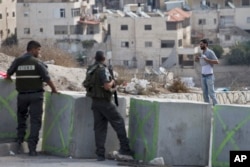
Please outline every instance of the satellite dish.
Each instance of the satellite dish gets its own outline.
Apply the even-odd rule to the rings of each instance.
[[[164,74],[166,74],[166,72],[165,68],[161,67],[159,67],[159,71]]]
[[[233,9],[235,9],[234,3],[233,5],[231,2],[228,2],[228,5]]]

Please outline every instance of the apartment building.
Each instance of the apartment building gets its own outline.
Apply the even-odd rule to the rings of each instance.
[[[195,41],[196,38],[196,43],[199,38],[206,38],[210,39],[213,43],[218,43],[224,47],[228,47],[233,45],[238,42],[250,40],[250,12],[249,14],[250,8],[250,0],[188,0],[189,5],[191,8],[193,13],[192,18],[192,36]]]
[[[16,0],[0,0],[0,35],[0,46],[1,48],[1,43],[7,38],[14,34],[16,34]]]
[[[198,52],[198,48],[191,45],[190,41],[191,37],[190,12],[186,12],[178,8],[177,8],[165,13],[158,11],[150,13],[145,13],[139,9],[137,14],[130,11],[124,13],[120,11],[116,14],[110,15],[108,18],[108,23],[110,28],[112,52],[112,60],[114,65],[118,65],[142,69],[148,67],[157,68],[161,66],[167,68],[177,67],[183,68],[188,67],[193,68],[194,64],[193,56]]]
[[[93,0],[17,0],[17,26],[18,24],[17,32],[17,36],[19,41],[26,41],[31,39],[35,39],[40,41],[44,41],[47,43],[62,43],[61,47],[69,44],[71,45],[75,43],[79,42],[79,46],[81,47],[80,41],[89,40],[95,40],[100,43],[103,39],[102,34],[102,27],[97,11],[94,7],[95,1]],[[75,51],[78,49],[74,49]]]

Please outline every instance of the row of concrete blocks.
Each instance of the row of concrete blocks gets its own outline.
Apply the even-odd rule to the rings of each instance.
[[[129,116],[129,137],[132,149],[136,151],[135,158],[141,160],[148,161],[158,157],[163,157],[165,163],[174,166],[208,166],[211,158],[213,167],[229,166],[229,152],[232,150],[250,150],[250,132],[250,126],[249,122],[250,118],[250,106],[228,105],[217,105],[212,109],[210,104],[199,102],[186,101],[166,99],[151,99],[147,98],[143,99],[132,98],[130,101]],[[95,158],[95,150],[93,124],[93,116],[90,107],[91,103],[91,99],[87,98],[84,93],[74,92],[63,92],[59,95],[46,93],[45,114],[43,125],[42,142],[42,151],[54,155],[79,158]],[[12,141],[16,136],[16,92],[13,85],[0,80],[0,86],[1,90],[0,97],[0,142]],[[116,135],[109,125],[106,147],[106,152],[119,149],[119,144]],[[120,96],[118,110],[125,119],[126,116],[126,99]],[[211,143],[209,139],[213,139]]]

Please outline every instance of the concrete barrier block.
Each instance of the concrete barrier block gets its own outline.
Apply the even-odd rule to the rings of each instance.
[[[213,131],[212,154],[212,167],[229,167],[230,157],[230,151],[239,151],[250,150],[250,106],[234,105],[216,105],[214,108],[214,114]]]
[[[17,117],[16,113],[17,107],[17,92],[15,89],[15,83],[7,80],[1,79],[0,80],[0,90],[1,88],[0,95],[0,138],[0,142],[5,141],[13,141],[16,137]]]
[[[50,154],[62,156],[71,156],[77,158],[96,158],[95,151],[94,124],[93,113],[91,109],[91,99],[85,96],[85,94],[76,92],[64,92],[60,94],[51,94],[46,91],[46,102],[44,123],[43,138],[42,150]],[[107,152],[119,149],[119,143],[116,134],[110,124],[108,128],[108,133],[106,143],[106,154]],[[118,110],[122,115],[125,119],[126,111],[126,102],[125,98],[119,98],[119,105]]]
[[[163,157],[166,164],[177,166],[207,166],[209,162],[209,149],[210,141],[211,119],[212,112],[210,104],[180,100],[160,99],[140,99],[132,98],[130,101],[129,124],[129,136],[132,149],[134,149],[136,153],[135,157],[139,160],[143,160],[147,162],[157,157]]]

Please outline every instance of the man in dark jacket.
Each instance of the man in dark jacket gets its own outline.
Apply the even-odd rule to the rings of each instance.
[[[38,42],[34,41],[30,41],[27,46],[27,52],[23,55],[18,57],[13,61],[11,65],[7,71],[7,79],[11,79],[11,75],[16,74],[16,90],[18,91],[17,102],[17,120],[18,124],[17,129],[17,141],[20,147],[24,140],[26,132],[26,120],[29,114],[30,118],[30,133],[28,139],[29,156],[37,156],[36,148],[39,138],[39,132],[42,123],[43,103],[44,95],[43,82],[46,82],[51,88],[52,93],[58,93],[54,85],[49,76],[46,65],[37,59],[40,53],[41,46]]]
[[[88,68],[87,73],[93,73],[94,81],[91,86],[87,90],[87,96],[90,96],[92,99],[92,108],[94,116],[94,123],[95,139],[97,159],[99,161],[105,161],[105,147],[104,147],[106,139],[108,123],[109,121],[112,126],[116,132],[120,143],[120,148],[119,153],[122,155],[128,155],[133,156],[133,152],[129,146],[129,142],[125,128],[125,124],[123,119],[111,99],[113,94],[115,81],[113,80],[109,71],[105,64],[104,65],[105,59],[103,51],[97,51],[95,58],[96,62]]]

